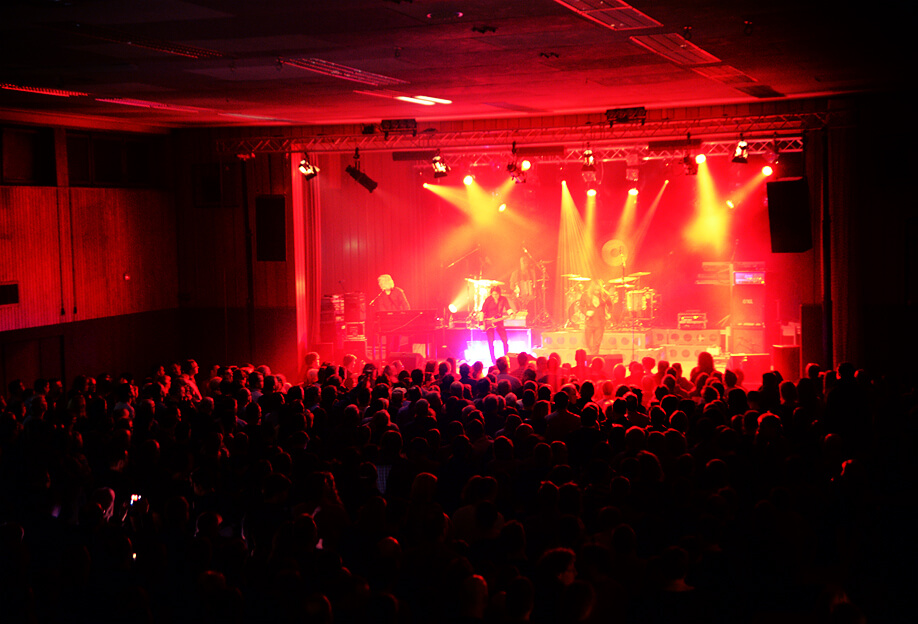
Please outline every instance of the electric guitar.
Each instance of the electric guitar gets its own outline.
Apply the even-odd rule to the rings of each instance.
[[[502,322],[500,321],[508,320],[514,316],[514,314],[511,310],[511,312],[502,316],[496,317],[484,317],[483,321],[484,329],[487,330],[495,327],[497,323]]]

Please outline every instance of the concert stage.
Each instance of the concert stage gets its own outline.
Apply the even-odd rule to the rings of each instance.
[[[779,364],[785,379],[799,374],[799,348],[792,345],[766,345],[764,327],[730,327],[723,329],[685,329],[660,327],[629,330],[607,330],[604,334],[599,354],[588,353],[589,360],[598,355],[605,358],[609,375],[614,364],[638,361],[647,356],[672,363],[679,362],[686,374],[696,365],[699,353],[706,350],[713,355],[718,369],[742,370],[747,380],[757,384],[763,374]],[[460,360],[490,362],[486,333],[481,329],[438,328],[426,335],[416,334],[412,336],[411,351],[417,354],[417,361],[454,357]],[[584,330],[570,329],[543,331],[533,328],[507,327],[512,359],[522,349],[537,357],[558,353],[563,363],[574,363],[576,350],[584,348]],[[503,354],[499,338],[495,344],[497,355]],[[382,362],[391,358],[374,358],[370,348],[367,355]]]

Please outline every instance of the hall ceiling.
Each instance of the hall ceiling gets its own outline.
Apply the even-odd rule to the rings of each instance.
[[[271,0],[264,2],[233,0],[33,0],[6,2],[0,10],[0,116],[49,116],[58,123],[137,124],[167,127],[246,125],[376,123],[383,119],[447,120],[559,115],[638,106],[653,108],[768,101],[893,88],[902,81],[904,4],[868,10],[858,4],[733,0],[635,0],[630,4],[616,0]],[[453,102],[424,105],[393,99],[397,96],[429,96]]]

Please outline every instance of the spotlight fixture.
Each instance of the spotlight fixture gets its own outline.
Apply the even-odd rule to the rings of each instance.
[[[772,165],[778,162],[780,155],[776,135],[772,141],[765,145],[763,152],[763,156],[767,163],[772,164]]]
[[[512,159],[507,166],[507,170],[512,179],[518,184],[526,182],[527,173],[531,166],[530,161],[526,160],[520,161],[517,153],[516,142],[514,141],[512,145]]]
[[[463,182],[466,186],[470,186],[474,181],[474,176],[470,174],[468,174],[463,178]]]
[[[632,197],[636,197],[639,193],[639,192],[638,188],[634,187],[633,187],[629,189],[628,194],[628,195]]]
[[[591,197],[595,197],[597,194],[597,190],[594,188],[589,188],[587,191],[587,196]]]
[[[699,154],[695,157],[695,161],[698,165],[703,164],[706,160],[706,156],[703,154]]]
[[[436,154],[432,159],[431,164],[433,170],[434,178],[442,178],[448,175],[450,168],[443,160],[439,151],[439,149]]]
[[[320,172],[320,168],[309,161],[308,155],[305,151],[299,165],[299,171],[304,176],[307,181],[316,177]]]
[[[588,145],[583,154],[583,164],[581,170],[583,180],[588,183],[596,182],[597,176],[594,154]]]
[[[360,161],[359,148],[355,148],[354,165],[348,165],[345,170],[351,177],[365,188],[371,193],[377,188],[378,184],[368,176],[360,170]]]
[[[762,168],[762,172],[764,176],[768,177],[774,174],[774,170],[770,165],[766,165]]]
[[[695,158],[688,154],[683,157],[682,162],[684,169],[685,175],[697,175],[698,171],[698,164]]]
[[[745,140],[742,135],[735,148],[732,162],[735,163],[746,164],[748,160],[749,149],[748,144]]]

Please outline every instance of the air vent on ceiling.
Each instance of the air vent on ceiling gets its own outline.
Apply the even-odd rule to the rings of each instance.
[[[159,110],[175,111],[180,112],[200,112],[208,109],[185,106],[168,104],[150,101],[126,98],[96,98],[96,101],[101,102],[129,106]]]
[[[681,34],[670,33],[657,35],[641,35],[629,37],[631,41],[677,64],[687,66],[720,63],[720,59],[688,41]]]
[[[94,39],[138,47],[174,55],[197,59],[210,58],[219,58],[224,56],[221,52],[217,51],[179,44],[172,42],[139,36],[135,33],[127,33],[99,26],[80,23],[74,23],[60,27],[64,30]]]
[[[554,0],[559,4],[590,20],[613,30],[630,30],[662,27],[661,23],[624,2],[620,0]]]
[[[88,93],[58,89],[23,85],[19,85],[8,83],[1,83],[0,89],[18,91],[30,93],[54,96],[59,97],[81,97],[88,96]]]
[[[403,80],[369,72],[317,58],[304,58],[302,59],[283,59],[282,63],[324,75],[360,83],[378,87],[409,83]]]
[[[713,80],[732,86],[743,84],[754,83],[755,81],[752,77],[737,69],[731,66],[725,65],[711,65],[696,67],[692,68],[696,73]]]

